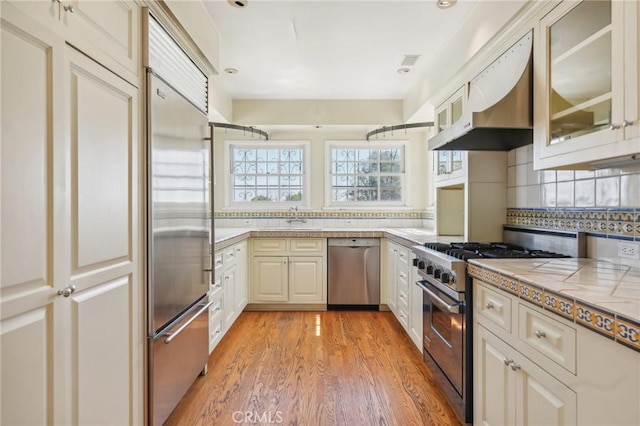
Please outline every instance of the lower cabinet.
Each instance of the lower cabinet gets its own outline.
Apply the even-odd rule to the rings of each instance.
[[[474,406],[477,424],[490,425],[577,425],[577,400],[576,393],[525,357],[482,326],[478,326],[476,352],[477,359],[476,388],[483,396],[482,403]]]
[[[310,239],[256,239],[252,241],[251,270],[251,303],[260,304],[326,304],[327,297],[326,290],[326,239]]]
[[[518,297],[475,278],[473,285],[474,303],[474,425],[635,425],[640,424],[640,409],[637,403],[640,399],[640,353]]]
[[[209,353],[213,350],[247,305],[248,284],[247,277],[247,242],[243,241],[225,249],[217,251],[214,255],[214,269],[209,298],[213,302],[209,309]]]
[[[422,352],[422,291],[414,284],[416,272],[415,272],[411,262],[412,253],[410,249],[394,242],[387,240],[387,264],[387,305],[394,314],[402,326],[409,335],[418,349]]]

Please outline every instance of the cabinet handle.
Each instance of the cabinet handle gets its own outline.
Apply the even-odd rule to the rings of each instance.
[[[217,262],[216,260],[216,265],[222,265],[222,261],[218,260]]]
[[[487,302],[485,306],[487,310],[488,308],[489,310],[494,308],[494,306],[493,302]]]
[[[71,285],[67,287],[66,287],[63,289],[58,291],[57,294],[65,297],[69,297],[71,294],[75,292],[76,288],[76,286],[75,285]]]
[[[512,359],[506,359],[502,362],[504,362],[504,364],[508,366],[514,362]]]
[[[512,371],[516,371],[521,369],[521,366],[516,364],[512,362],[510,366],[510,367]]]
[[[620,125],[616,125],[612,123],[609,127],[610,130],[617,130],[621,128],[622,127],[624,126]]]
[[[624,120],[621,126],[623,128],[625,128],[634,124],[634,121],[626,120]]]
[[[215,286],[215,287],[220,288],[221,286],[220,282],[219,284],[218,282]]]
[[[63,8],[66,12],[67,11],[71,13],[74,13],[75,11],[75,9],[73,5],[64,5]]]
[[[229,276],[225,276],[225,280],[229,280],[231,278]]]
[[[538,338],[544,338],[546,337],[546,333],[545,332],[540,330],[536,330],[535,335]]]

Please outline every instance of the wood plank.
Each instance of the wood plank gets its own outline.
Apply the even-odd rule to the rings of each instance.
[[[243,312],[210,356],[207,376],[199,377],[168,420],[167,425],[217,425],[278,423],[298,425],[460,425],[422,360],[422,356],[391,312],[329,311],[325,312]]]

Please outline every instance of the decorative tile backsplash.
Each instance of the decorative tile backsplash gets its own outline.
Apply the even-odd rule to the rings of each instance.
[[[305,220],[305,223],[294,222],[290,223],[286,221],[294,217],[294,213],[287,210],[281,211],[219,211],[215,213],[216,225],[222,227],[229,227],[288,228],[304,227],[321,228],[420,228],[434,229],[434,213],[423,211],[310,211],[301,210],[297,213],[297,217]]]
[[[507,223],[539,227],[548,229],[585,231],[590,237],[640,241],[640,168],[589,170],[553,170],[537,171],[533,170],[533,154],[532,145],[528,145],[508,152],[507,195]]]

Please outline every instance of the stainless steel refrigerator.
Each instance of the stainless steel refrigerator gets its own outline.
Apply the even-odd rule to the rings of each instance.
[[[149,69],[147,73],[148,149],[147,153],[148,207],[148,255],[147,272],[148,276],[149,406],[150,424],[159,425],[164,423],[182,397],[200,373],[205,372],[208,357],[208,297],[211,269],[212,216],[210,187],[211,165],[211,148],[206,115]]]

